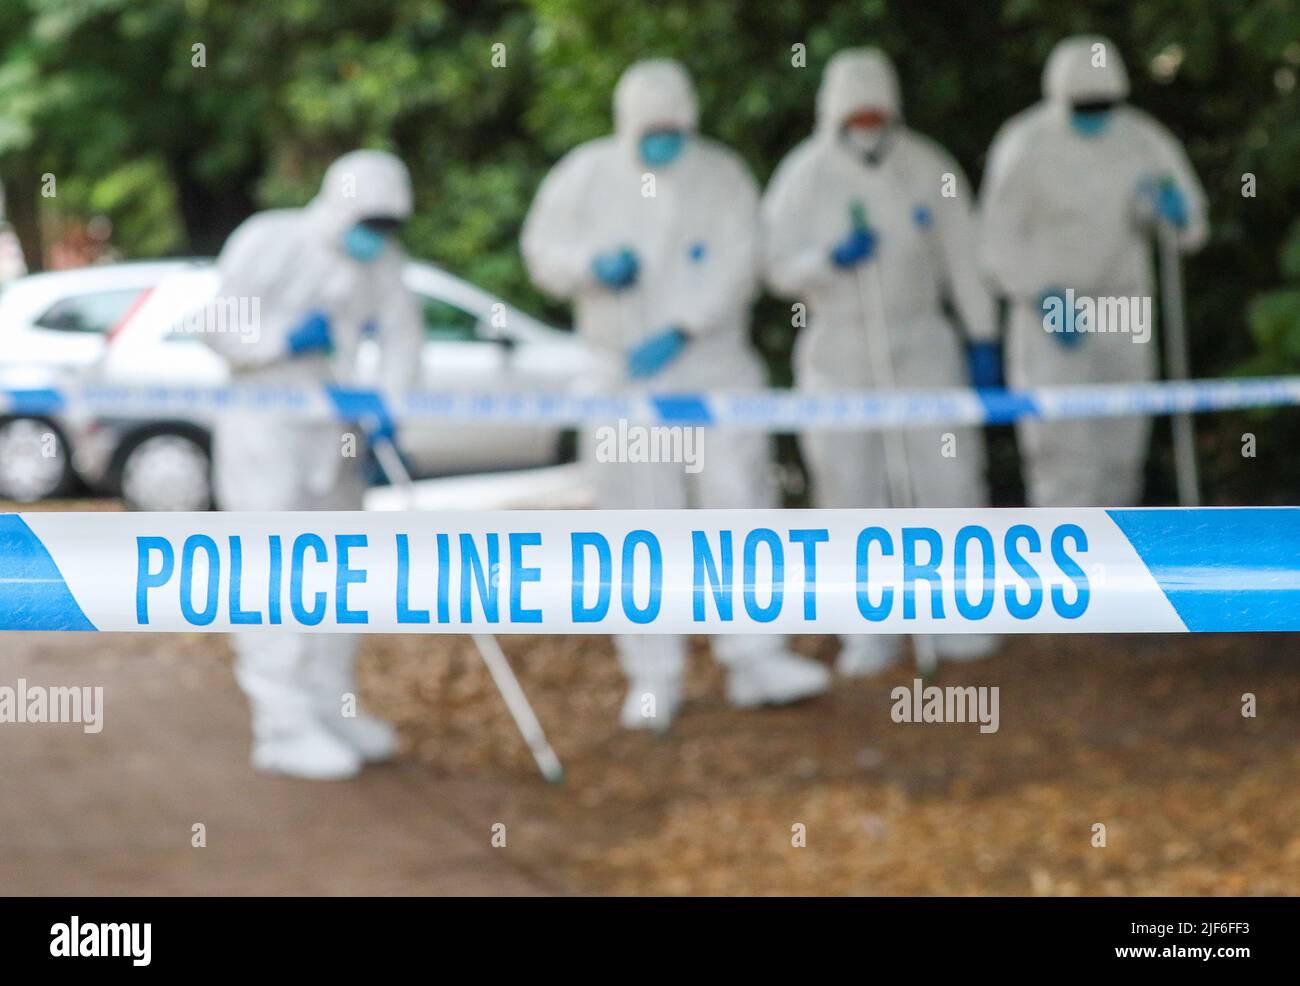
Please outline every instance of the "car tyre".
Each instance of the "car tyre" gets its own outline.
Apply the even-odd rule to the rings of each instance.
[[[20,502],[31,502],[51,497],[67,491],[72,484],[74,476],[66,443],[60,431],[50,422],[40,418],[16,417],[0,421],[0,496]]]
[[[129,509],[145,511],[200,511],[210,509],[213,503],[211,458],[207,441],[198,436],[175,431],[160,431],[137,438],[122,455],[120,473],[120,487],[123,500]]]

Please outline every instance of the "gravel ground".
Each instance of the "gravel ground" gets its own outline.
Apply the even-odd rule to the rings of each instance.
[[[832,694],[794,708],[753,712],[730,710],[722,697],[722,677],[699,640],[692,655],[684,714],[668,737],[624,733],[615,722],[623,683],[605,638],[501,638],[569,774],[562,788],[544,787],[467,639],[373,638],[366,642],[363,683],[373,706],[399,722],[410,754],[441,775],[509,774],[496,809],[516,841],[556,883],[580,892],[687,894],[1292,894],[1300,892],[1300,673],[1287,657],[1295,651],[1293,636],[1196,637],[1021,637],[986,662],[943,666],[933,683],[1001,687],[1001,729],[983,736],[975,725],[894,724],[889,690],[913,680],[909,665],[871,679],[838,683]],[[802,652],[830,660],[833,642],[811,637],[795,642]],[[1242,695],[1256,695],[1258,716],[1242,717]],[[1105,824],[1106,847],[1091,846],[1096,823]],[[805,826],[805,847],[791,845],[795,824]]]

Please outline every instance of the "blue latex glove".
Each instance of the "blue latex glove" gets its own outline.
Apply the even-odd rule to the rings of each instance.
[[[346,422],[355,422],[363,428],[371,442],[396,442],[396,426],[381,395],[375,391],[327,384],[326,391],[340,420]]]
[[[996,342],[978,342],[971,345],[969,351],[969,367],[972,385],[977,389],[994,389],[1002,387],[1002,357],[1000,345]]]
[[[637,280],[639,265],[636,254],[628,248],[621,248],[617,250],[606,251],[596,255],[591,264],[592,271],[599,281],[613,290],[621,290],[631,287]]]
[[[681,329],[669,329],[649,337],[631,349],[627,356],[628,375],[634,379],[644,379],[655,375],[680,356],[687,343],[687,335]]]
[[[291,330],[286,339],[287,350],[291,355],[298,356],[319,353],[327,354],[333,351],[329,320],[323,312],[311,311],[298,326]]]
[[[373,443],[384,442],[396,445],[396,427],[395,423],[381,402],[379,411],[363,419],[362,424],[367,430],[368,439]]]
[[[1138,186],[1137,195],[1142,204],[1142,212],[1157,221],[1167,223],[1176,229],[1183,230],[1189,221],[1187,197],[1172,179],[1166,176],[1158,179],[1148,178],[1141,181]]]
[[[1040,295],[1038,305],[1044,319],[1044,328],[1048,328],[1046,320],[1049,315],[1055,316],[1058,312],[1063,313],[1062,325],[1048,332],[1052,339],[1065,349],[1074,349],[1082,344],[1085,333],[1076,331],[1076,315],[1066,295],[1065,288],[1049,288]]]
[[[868,227],[854,227],[852,232],[831,250],[831,259],[838,268],[846,269],[868,260],[874,255],[878,242],[878,238],[874,231]]]
[[[1155,204],[1157,216],[1181,231],[1188,223],[1188,207],[1186,196],[1172,179],[1161,182],[1156,193]]]

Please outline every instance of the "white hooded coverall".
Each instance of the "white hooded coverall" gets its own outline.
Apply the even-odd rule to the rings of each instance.
[[[1004,123],[991,146],[981,197],[981,260],[1010,305],[1007,380],[1012,388],[1091,382],[1140,382],[1156,376],[1155,341],[1139,343],[1134,332],[1084,333],[1070,349],[1046,329],[1039,297],[1047,290],[1073,289],[1076,297],[1129,299],[1155,308],[1150,222],[1137,206],[1140,183],[1171,178],[1185,197],[1188,219],[1177,240],[1184,251],[1197,249],[1208,236],[1204,193],[1180,145],[1164,127],[1133,106],[1115,105],[1104,132],[1086,137],[1070,127],[1071,107],[1077,102],[1124,100],[1129,82],[1117,48],[1104,38],[1076,37],[1059,42],[1049,58],[1043,76],[1043,100]],[[1024,419],[1017,426],[1030,504],[1043,507],[1132,505],[1140,499],[1151,420],[1139,418],[1046,422]]]
[[[357,353],[364,326],[371,322],[380,351],[379,379],[367,382],[397,393],[412,387],[423,333],[418,306],[401,280],[406,255],[393,243],[370,263],[359,263],[343,252],[343,233],[364,218],[406,219],[412,210],[408,172],[396,157],[377,151],[356,151],[341,157],[328,169],[318,196],[305,208],[268,211],[252,216],[232,234],[219,256],[220,298],[259,298],[258,323],[229,332],[204,334],[203,339],[229,361],[236,383],[318,388],[327,383],[356,384]],[[229,510],[354,510],[363,507],[365,448],[361,429],[352,423],[291,421],[266,413],[229,411],[218,418],[214,438],[215,493],[219,508]],[[338,718],[345,693],[354,693],[355,636],[261,630],[233,636],[237,678],[252,702],[254,741],[271,742]],[[286,338],[314,310],[328,317],[334,354],[288,355]]]
[[[953,305],[971,341],[992,341],[995,331],[993,303],[977,270],[974,253],[975,227],[968,188],[957,162],[937,144],[903,125],[897,75],[888,57],[877,49],[850,49],[837,53],[827,65],[817,98],[815,131],[783,159],[773,176],[762,203],[766,279],[774,293],[807,303],[807,324],[794,343],[794,379],[799,390],[877,390],[883,381],[872,361],[871,333],[887,337],[894,386],[905,389],[962,387],[970,384],[963,340],[942,306],[946,298]],[[877,508],[890,506],[882,432],[811,431],[800,436],[816,506],[827,508]],[[914,429],[903,432],[915,506],[929,507],[981,506],[987,502],[984,444],[978,429]],[[871,164],[842,138],[845,120],[864,108],[882,111],[893,121],[877,161]],[[854,268],[840,269],[831,260],[831,249],[851,232],[854,203],[860,203],[878,239],[874,255]],[[940,653],[962,649],[956,638],[938,638]]]
[[[531,278],[548,295],[573,302],[576,330],[593,352],[593,390],[623,393],[640,388],[669,393],[758,388],[766,384],[763,368],[749,341],[749,308],[756,291],[758,187],[742,160],[726,147],[698,134],[695,90],[683,67],[673,61],[657,60],[638,63],[624,72],[614,94],[615,134],[579,145],[556,164],[539,189],[525,223],[521,246]],[[680,463],[594,463],[598,432],[591,428],[584,437],[584,452],[602,508],[758,508],[776,505],[765,433],[705,431],[702,471],[689,475]],[[621,663],[632,678],[677,678],[683,668],[685,641],[680,637],[626,636],[616,641]],[[648,382],[630,381],[625,364],[628,351],[644,339],[675,326],[690,338],[684,353]],[[598,281],[590,269],[594,255],[625,246],[635,251],[641,265],[635,286],[618,293]],[[733,635],[713,638],[715,656],[732,666],[785,650],[783,637]],[[651,168],[640,160],[637,142],[650,128],[670,126],[690,134],[682,151],[669,167]]]

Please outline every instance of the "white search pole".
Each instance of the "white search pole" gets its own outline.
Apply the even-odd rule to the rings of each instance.
[[[551,783],[561,783],[564,774],[562,765],[546,737],[543,729],[495,636],[475,633],[472,639],[497,688],[544,778]],[[407,492],[409,509],[416,509],[413,481],[393,440],[386,437],[375,440],[373,436],[379,431],[379,422],[372,417],[360,423],[370,432],[371,445],[389,482]]]
[[[1163,353],[1167,379],[1179,381],[1188,380],[1190,373],[1189,349],[1186,336],[1181,261],[1177,230],[1168,222],[1160,221],[1157,228],[1160,276],[1162,322],[1164,326]],[[1172,417],[1172,430],[1177,486],[1180,506],[1191,507],[1200,505],[1200,489],[1195,444],[1194,422],[1191,413],[1183,412]]]
[[[883,283],[879,264],[869,260],[857,266],[856,281],[861,319],[866,328],[872,374],[878,388],[892,392],[896,385],[883,292]],[[892,506],[904,509],[916,507],[915,495],[904,435],[896,425],[883,430],[887,480]],[[923,675],[932,674],[938,665],[937,651],[931,635],[913,635],[916,664]],[[854,201],[852,208],[851,220],[855,228],[866,228],[866,215],[863,203]],[[874,318],[868,318],[868,298],[871,299]]]

